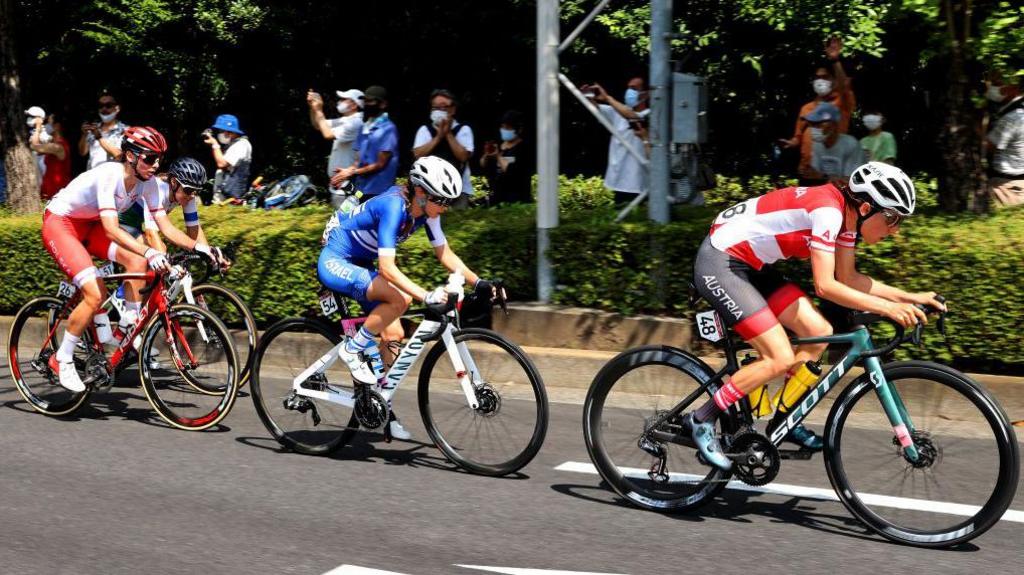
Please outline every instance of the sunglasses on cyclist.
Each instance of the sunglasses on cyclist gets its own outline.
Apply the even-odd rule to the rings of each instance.
[[[148,165],[153,165],[158,161],[162,159],[162,155],[154,153],[139,154],[139,160]]]
[[[881,212],[885,220],[886,225],[890,228],[895,228],[900,225],[903,218],[903,216],[899,213],[894,210],[888,209],[883,209],[879,211]]]
[[[453,201],[453,199],[430,195],[428,193],[427,200],[430,202],[438,205],[444,207],[450,207]]]
[[[196,195],[200,190],[197,188],[186,186],[179,182],[175,181],[177,187],[177,191],[191,197]]]

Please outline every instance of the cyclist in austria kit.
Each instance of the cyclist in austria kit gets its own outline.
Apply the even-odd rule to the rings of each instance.
[[[845,307],[878,313],[908,327],[927,320],[925,314],[913,304],[925,304],[945,310],[933,292],[911,293],[887,285],[858,272],[855,266],[856,243],[861,240],[870,245],[898,232],[901,221],[914,212],[916,196],[912,181],[898,167],[871,161],[855,169],[847,183],[779,189],[731,207],[718,215],[695,257],[694,282],[698,290],[728,325],[757,351],[758,359],[740,368],[702,407],[685,415],[683,420],[704,458],[714,466],[728,471],[732,462],[723,454],[713,427],[719,414],[741,398],[778,376],[789,375],[807,361],[819,359],[827,344],[805,344],[792,348],[785,329],[803,338],[830,335],[833,329],[802,290],[770,267],[776,261],[791,258],[810,259],[815,294]],[[812,451],[822,449],[822,439],[801,425],[791,431],[786,439]]]
[[[98,313],[106,291],[99,279],[91,257],[119,262],[130,273],[144,272],[146,268],[163,271],[169,268],[165,252],[144,245],[118,227],[118,214],[128,209],[137,201],[141,201],[145,209],[158,201],[157,179],[153,177],[167,148],[165,137],[152,127],[130,127],[125,130],[121,146],[122,153],[118,162],[106,162],[77,176],[49,201],[43,216],[42,237],[44,245],[57,264],[82,294],[82,299],[69,316],[66,330],[57,352],[50,358],[49,365],[58,375],[60,384],[71,391],[80,392],[86,389],[72,361],[75,348],[90,321],[109,323],[104,313]],[[141,308],[139,291],[143,286],[142,280],[127,281],[125,293],[128,308],[136,312]]]
[[[355,299],[369,316],[354,337],[348,339],[338,354],[352,372],[354,380],[361,384],[375,384],[383,364],[376,341],[379,335],[385,350],[389,349],[387,342],[399,342],[405,335],[400,320],[413,299],[430,304],[444,303],[448,299],[443,287],[429,291],[409,279],[396,265],[396,247],[423,226],[437,258],[451,272],[459,271],[476,290],[492,291],[492,284],[469,269],[449,246],[441,229],[440,217],[463,192],[462,175],[448,162],[434,155],[417,159],[410,170],[408,187],[395,186],[346,212],[337,211],[328,223],[323,236],[324,247],[318,259],[318,276],[322,284],[333,291]],[[405,440],[412,436],[393,415],[388,427],[393,438]]]

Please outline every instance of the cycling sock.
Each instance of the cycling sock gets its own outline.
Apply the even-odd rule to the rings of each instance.
[[[76,344],[81,340],[80,336],[76,336],[67,332],[65,332],[60,346],[55,354],[58,362],[64,363],[73,361]]]
[[[361,326],[357,332],[353,337],[350,337],[346,343],[346,350],[351,353],[365,350],[370,347],[375,343],[376,336],[368,331],[365,326]]]
[[[735,387],[730,380],[717,391],[712,398],[694,412],[694,418],[699,424],[714,419],[724,410],[745,395]]]

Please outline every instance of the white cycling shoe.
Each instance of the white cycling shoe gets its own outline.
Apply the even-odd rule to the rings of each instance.
[[[399,440],[406,441],[412,439],[412,434],[402,426],[400,421],[392,413],[390,422],[389,423],[389,431],[392,438]]]
[[[342,362],[344,362],[350,371],[354,380],[359,383],[372,385],[377,383],[377,378],[369,364],[361,359],[359,352],[349,352],[344,344],[340,346],[338,354]]]
[[[86,387],[80,377],[73,361],[69,362],[60,362],[56,360],[56,355],[52,355],[48,361],[49,366],[58,376],[58,380],[61,386],[71,391],[76,393],[85,391]]]

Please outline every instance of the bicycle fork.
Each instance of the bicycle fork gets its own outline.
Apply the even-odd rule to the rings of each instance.
[[[453,331],[450,327],[443,333],[442,338],[447,350],[458,380],[466,398],[467,402],[471,409],[476,410],[480,407],[473,379],[479,379],[479,372],[469,352],[468,346],[464,343],[455,343]]]
[[[893,385],[886,380],[878,357],[866,357],[865,362],[865,367],[879,399],[906,458],[911,462],[917,462],[920,454],[913,440],[914,426],[903,402]]]

